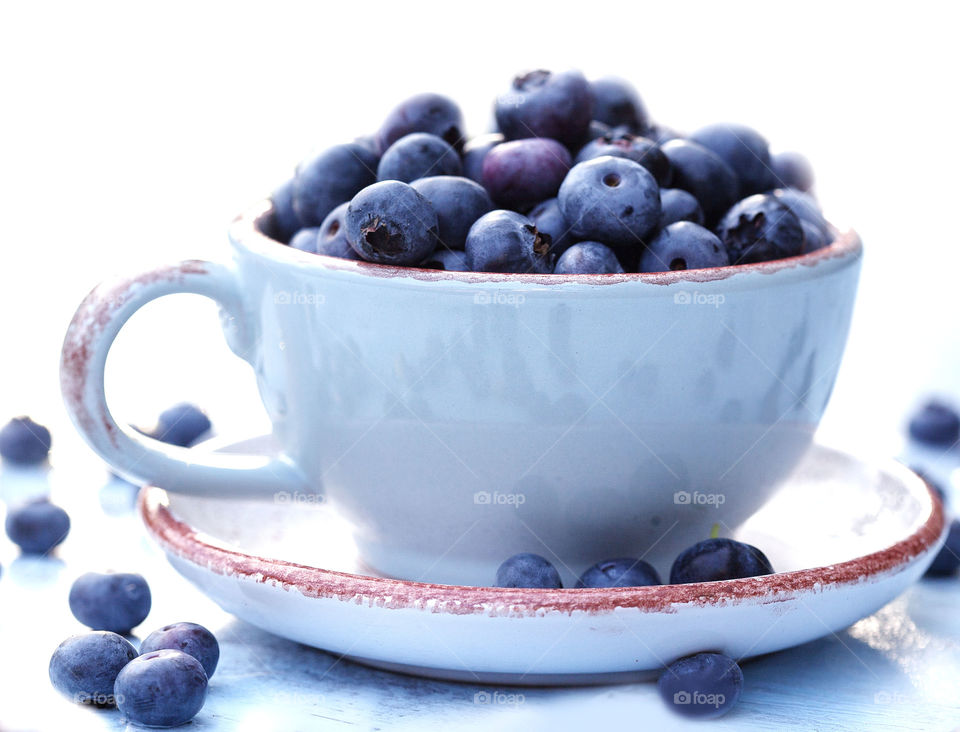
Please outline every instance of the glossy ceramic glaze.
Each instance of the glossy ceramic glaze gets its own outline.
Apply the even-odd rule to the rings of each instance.
[[[601,557],[642,555],[659,562],[708,532],[715,521],[735,528],[761,506],[804,454],[829,397],[847,337],[861,259],[860,240],[850,231],[826,249],[790,260],[701,271],[614,275],[506,275],[402,269],[316,256],[289,249],[259,233],[270,206],[265,203],[233,224],[233,259],[227,266],[191,261],[96,289],[77,313],[64,345],[63,386],[69,411],[89,442],[119,471],[177,492],[292,497],[300,503],[325,499],[350,521],[360,551],[370,565],[395,577],[442,582],[482,583],[506,555],[521,551],[538,551],[564,566],[583,566]],[[105,405],[102,370],[111,341],[132,311],[160,295],[181,291],[202,293],[221,302],[228,342],[253,367],[282,452],[274,458],[205,456],[159,445],[116,426]]]
[[[882,607],[921,575],[941,545],[945,524],[941,505],[918,477],[897,463],[877,467],[815,444],[783,488],[736,536],[763,548],[779,573],[763,577],[710,583],[608,590],[587,589],[537,590],[424,584],[378,577],[365,568],[352,541],[350,524],[328,506],[265,505],[261,502],[176,495],[151,487],[141,493],[140,508],[147,527],[179,571],[232,614],[279,635],[386,667],[464,680],[512,683],[598,683],[654,670],[678,657],[710,648],[741,658],[786,648],[839,630]],[[233,449],[264,452],[267,445],[255,440]]]

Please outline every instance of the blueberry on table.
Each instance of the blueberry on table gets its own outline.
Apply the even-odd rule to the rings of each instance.
[[[562,587],[561,579],[557,571],[549,561],[543,557],[532,553],[521,553],[510,557],[501,564],[497,571],[496,578],[496,587],[511,588],[519,587],[526,588],[539,588],[558,589]]]
[[[776,186],[784,188],[788,187],[807,192],[812,189],[814,181],[814,175],[812,167],[806,157],[799,153],[788,151],[772,155],[771,165]]]
[[[350,245],[346,233],[346,218],[349,202],[344,202],[331,211],[317,230],[315,244],[315,253],[323,255],[332,256],[346,259],[357,260],[359,256]]]
[[[41,463],[47,459],[52,443],[51,433],[47,428],[33,421],[29,416],[15,417],[0,430],[0,457],[11,463],[22,465],[35,465]]]
[[[752,545],[725,538],[711,538],[700,542],[685,550],[677,557],[672,566],[670,574],[670,584],[682,584],[698,582],[709,582],[766,575],[774,573],[768,558],[758,549]]]
[[[704,127],[691,134],[689,139],[712,151],[732,169],[740,183],[740,197],[771,190],[778,186],[773,173],[768,143],[758,132],[744,125],[725,123],[719,123]]]
[[[615,134],[611,133],[590,141],[580,149],[575,159],[577,163],[607,155],[629,159],[640,164],[652,174],[660,186],[669,185],[671,177],[671,164],[655,141],[627,133]]]
[[[590,89],[593,100],[593,119],[612,127],[624,126],[635,133],[642,133],[648,127],[648,117],[646,109],[636,89],[627,81],[614,77],[603,77],[590,82]]]
[[[469,271],[466,254],[464,251],[439,248],[421,262],[419,266],[423,268],[445,271]]]
[[[46,497],[29,501],[8,511],[5,524],[6,533],[12,542],[18,545],[23,553],[45,555],[65,540],[70,528],[70,520],[66,511],[50,502]]]
[[[558,256],[578,241],[573,235],[569,225],[564,218],[557,199],[551,198],[537,204],[527,215],[541,233],[549,236],[551,240],[550,249],[551,254]]]
[[[115,702],[114,691],[115,680],[122,669],[137,657],[137,651],[131,643],[115,632],[97,631],[73,636],[62,642],[52,654],[48,670],[51,683],[57,691],[75,702],[100,706],[113,706]]]
[[[757,194],[744,199],[733,206],[722,219],[717,231],[727,250],[731,264],[755,263],[795,256],[803,253],[804,235],[800,220],[775,195]]]
[[[661,673],[658,680],[658,690],[661,697],[670,709],[685,717],[705,719],[719,717],[727,713],[736,705],[743,689],[743,673],[735,660],[721,653],[704,652],[677,660],[666,667]]]
[[[687,221],[681,221],[665,227],[646,247],[640,257],[639,268],[641,272],[659,272],[727,266],[730,263],[725,246],[717,236],[700,225]]]
[[[960,567],[960,521],[954,519],[950,525],[945,543],[925,573],[924,577],[946,577],[955,575]]]
[[[573,167],[562,184],[558,196],[559,204],[564,217],[577,237],[613,245],[642,246],[644,237],[656,229],[660,218],[661,208],[658,185],[653,176],[641,165],[629,159],[609,156],[605,156],[580,163]]]
[[[140,574],[124,573],[95,573],[91,572],[80,576],[72,585],[69,595],[69,606],[76,619],[93,630],[105,630],[125,635],[144,620],[149,613],[151,605],[151,593],[145,580]]]
[[[705,222],[703,212],[697,199],[690,193],[681,189],[669,188],[661,188],[660,192],[661,204],[661,216],[659,224],[660,228],[682,221],[689,221],[701,225]]]
[[[688,140],[676,139],[662,144],[661,149],[671,163],[672,171],[672,185],[687,191],[695,196],[703,209],[707,225],[712,226],[739,198],[739,182],[735,173],[724,161],[711,151],[696,143]]]
[[[553,271],[554,261],[550,250],[551,242],[550,237],[539,232],[531,220],[515,212],[503,210],[495,210],[478,219],[471,228],[466,239],[465,250],[470,271],[510,273],[532,273],[545,274]]]
[[[349,203],[346,218],[347,239],[363,260],[383,264],[411,266],[419,263],[436,248],[438,233],[438,217],[432,206],[423,195],[406,183],[391,180],[373,184],[362,190]]]
[[[183,447],[188,447],[192,445],[209,432],[212,426],[210,419],[203,411],[194,405],[187,403],[180,403],[160,413],[156,427],[149,435],[160,441]]]
[[[376,135],[376,144],[381,153],[388,149],[394,142],[411,133],[422,132],[437,136],[458,150],[463,146],[463,120],[461,111],[456,103],[447,97],[432,93],[423,93],[412,97],[400,103],[390,112]]]
[[[217,666],[220,654],[219,645],[214,635],[206,628],[198,624],[186,622],[178,622],[159,629],[153,632],[144,639],[140,646],[140,656],[151,652],[166,649],[176,650],[186,653],[200,662],[208,679],[212,677]]]
[[[462,174],[462,168],[459,156],[452,146],[439,137],[427,133],[417,132],[404,136],[391,145],[383,154],[377,168],[377,179],[381,181],[388,180],[397,180],[408,183],[417,179],[429,176],[450,175],[458,176]]]
[[[433,176],[416,180],[410,185],[432,205],[438,219],[438,236],[441,245],[449,249],[463,250],[469,229],[476,220],[493,209],[494,205],[488,193],[484,187],[468,178],[456,176]]]
[[[948,447],[960,440],[960,415],[950,405],[938,400],[929,400],[911,418],[909,422],[908,431],[911,438],[919,442],[927,444]]]
[[[365,145],[354,142],[333,146],[299,166],[294,180],[293,206],[302,227],[320,226],[328,214],[337,206],[350,199],[363,188],[375,182],[377,177],[378,156]]]
[[[273,212],[270,224],[270,231],[266,232],[274,238],[284,243],[288,242],[301,227],[299,219],[293,207],[293,192],[294,182],[291,178],[274,191],[271,197],[271,202],[273,206]]]
[[[464,146],[461,157],[464,176],[478,183],[482,183],[482,168],[484,159],[490,150],[506,140],[501,133],[489,133],[469,139]]]
[[[515,77],[509,91],[498,97],[495,106],[495,115],[500,132],[509,140],[534,137],[544,137],[553,139],[569,147],[581,144],[587,133],[592,119],[593,97],[588,82],[579,71],[552,72],[545,70],[536,70]]]
[[[114,688],[118,708],[128,721],[136,725],[167,728],[182,725],[194,718],[204,705],[209,680],[200,662],[191,656],[178,650],[158,650],[137,657],[124,667],[117,676]]]
[[[605,560],[597,563],[586,570],[580,577],[576,585],[579,588],[599,588],[630,587],[660,585],[661,580],[656,570],[648,563],[639,559],[627,558]]]
[[[584,241],[571,246],[563,252],[558,259],[554,270],[554,274],[597,274],[620,273],[624,271],[614,251],[602,243],[589,241]]]
[[[482,170],[482,183],[496,203],[500,206],[524,212],[535,204],[556,195],[572,164],[570,153],[565,147],[555,140],[543,138],[526,138],[503,143],[493,148],[485,157]]]

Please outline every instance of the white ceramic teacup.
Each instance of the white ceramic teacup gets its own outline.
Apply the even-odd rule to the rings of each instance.
[[[434,582],[490,584],[501,560],[520,551],[539,552],[556,562],[567,582],[598,559],[641,555],[665,572],[678,550],[707,535],[715,522],[730,532],[764,503],[806,450],[830,395],[847,338],[863,250],[855,232],[844,233],[825,249],[792,259],[708,270],[612,275],[514,275],[417,270],[336,259],[293,250],[260,233],[271,215],[268,202],[236,220],[231,231],[233,257],[228,264],[189,261],[97,287],[82,304],[68,330],[63,350],[62,387],[70,414],[87,441],[120,473],[175,491],[233,496],[321,496],[350,520],[361,555],[372,568],[389,575]],[[179,291],[205,295],[220,302],[228,345],[252,366],[282,454],[276,457],[224,455],[163,445],[115,423],[105,403],[103,372],[108,349],[127,318],[150,300]]]

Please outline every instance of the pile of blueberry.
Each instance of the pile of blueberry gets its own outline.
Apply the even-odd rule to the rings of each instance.
[[[814,179],[808,162],[798,153],[771,154],[766,139],[748,126],[715,123],[686,136],[651,121],[637,91],[626,81],[607,77],[590,82],[580,73],[537,70],[518,76],[494,105],[497,131],[467,140],[460,108],[446,96],[425,93],[406,100],[391,111],[376,134],[332,147],[299,165],[294,178],[275,191],[267,234],[302,251],[384,264],[461,271],[549,274],[655,272],[737,265],[795,256],[827,246],[835,237],[810,192]]]

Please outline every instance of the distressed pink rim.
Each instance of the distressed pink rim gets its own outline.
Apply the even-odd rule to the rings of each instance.
[[[553,274],[514,274],[471,272],[455,272],[377,264],[323,255],[311,254],[293,250],[262,232],[273,210],[272,202],[264,199],[235,219],[231,227],[231,237],[234,242],[280,262],[295,262],[301,265],[313,265],[323,269],[341,271],[381,278],[403,278],[426,281],[448,281],[472,284],[560,285],[564,284],[605,285],[633,282],[654,285],[667,285],[675,283],[700,283],[727,279],[735,275],[751,273],[769,274],[801,267],[811,268],[811,273],[820,270],[817,266],[832,261],[836,263],[856,260],[862,252],[862,241],[854,229],[841,233],[831,244],[819,250],[793,257],[766,262],[735,265],[723,267],[654,273],[588,274],[559,275]]]
[[[787,602],[800,592],[821,591],[824,587],[868,581],[904,565],[933,547],[942,535],[946,524],[942,506],[932,489],[924,484],[930,498],[931,510],[924,523],[911,535],[880,551],[837,564],[759,577],[708,583],[631,588],[550,590],[443,585],[351,574],[252,555],[215,545],[210,539],[175,517],[169,508],[165,490],[146,486],[139,495],[139,510],[147,529],[167,552],[223,576],[277,585],[287,590],[297,590],[306,597],[337,600],[390,609],[413,609],[458,615],[537,616],[550,612],[604,614],[619,608],[633,608],[646,612],[673,612],[676,605],[712,606],[749,601],[764,604]],[[911,480],[922,480],[913,474]]]

